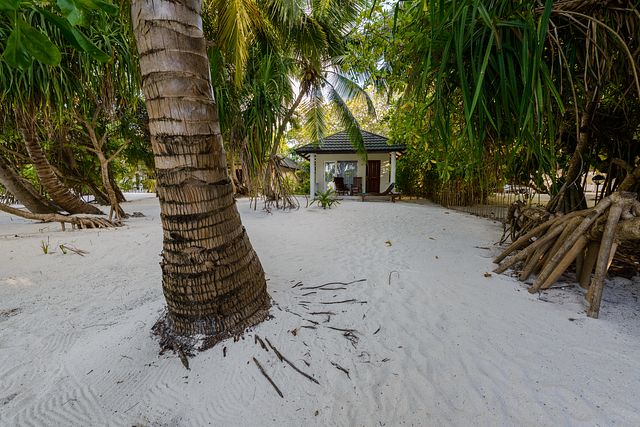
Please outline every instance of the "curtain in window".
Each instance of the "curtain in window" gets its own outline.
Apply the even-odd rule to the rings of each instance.
[[[352,186],[354,177],[357,176],[357,161],[338,161],[337,164],[337,176],[343,177],[345,185],[349,188]]]
[[[333,178],[339,175],[337,175],[336,166],[336,162],[325,162],[324,179],[325,189],[328,189],[328,184],[333,182]]]

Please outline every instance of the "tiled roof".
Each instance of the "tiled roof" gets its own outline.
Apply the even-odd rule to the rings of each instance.
[[[289,158],[279,155],[280,162],[280,166],[286,168],[295,170],[300,169],[299,165],[296,162]]]
[[[346,131],[342,131],[326,137],[315,143],[308,144],[298,148],[294,151],[300,155],[306,157],[311,153],[355,153],[356,151],[350,141]],[[388,138],[362,130],[361,132],[363,137],[365,148],[367,152],[391,152],[404,151],[406,146],[399,144],[391,145],[387,144]]]

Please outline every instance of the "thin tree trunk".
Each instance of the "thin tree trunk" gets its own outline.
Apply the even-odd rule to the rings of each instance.
[[[279,180],[277,174],[280,172],[278,166],[279,159],[277,156],[280,141],[282,138],[287,125],[304,96],[304,92],[300,90],[299,94],[292,105],[286,113],[278,128],[273,144],[271,148],[271,152],[263,171],[263,191],[264,195],[267,200],[274,200],[277,202],[281,194],[282,193],[286,193],[286,188],[277,188]],[[288,198],[289,194],[282,194],[284,198]]]
[[[93,148],[92,150],[97,157],[100,165],[101,178],[103,187],[105,190],[108,197],[110,206],[109,219],[112,219],[114,214],[117,219],[119,219],[125,215],[120,206],[117,195],[111,183],[109,169],[109,165],[110,159],[107,158],[103,150],[105,144],[107,133],[105,132],[100,139],[98,138],[95,129],[96,120],[100,112],[96,111],[93,122],[90,122],[83,118],[78,116],[78,118],[84,126],[86,130]]]
[[[304,93],[301,89],[298,96],[292,105],[285,115],[278,128],[275,139],[272,149],[270,157],[274,157],[277,153],[279,146],[280,140],[283,136],[285,130],[295,111],[301,102],[304,96]]]
[[[40,195],[32,185],[18,174],[9,163],[0,156],[0,182],[5,188],[9,192],[31,212],[38,214],[54,213],[58,210],[52,203]]]
[[[637,166],[636,168],[629,172],[618,188],[618,191],[633,191],[633,189],[640,181],[640,166]]]
[[[109,181],[116,194],[118,202],[121,203],[126,202],[127,200],[115,179],[114,176],[112,168],[108,167]],[[109,166],[112,164],[110,163],[109,162]]]
[[[117,219],[119,219],[125,216],[124,212],[119,204],[118,197],[111,183],[109,173],[108,166],[109,162],[101,150],[96,150],[96,154],[98,158],[100,164],[101,176],[102,182],[108,196],[110,204],[110,208],[109,219],[112,219],[114,214]]]
[[[88,188],[89,190],[94,196],[97,203],[103,205],[109,205],[109,199],[107,194],[94,183],[88,180],[85,184]]]
[[[70,191],[57,177],[38,141],[35,129],[35,124],[31,118],[21,117],[18,120],[27,150],[30,157],[41,184],[55,203],[68,212],[74,214],[82,213],[89,214],[104,214],[96,207],[88,204],[84,202]]]
[[[599,91],[597,89],[592,101],[588,102],[581,116],[577,136],[577,144],[568,166],[567,172],[564,175],[564,183],[558,194],[549,201],[547,208],[550,212],[560,212],[565,213],[580,209],[586,209],[586,202],[582,188],[579,184],[579,179],[582,173],[588,170],[589,165],[585,165],[584,158],[589,149],[590,134],[593,116],[597,107],[598,101],[597,99]]]
[[[132,5],[132,19],[139,55],[144,94],[148,111],[151,140],[157,171],[157,180],[164,234],[162,267],[164,292],[168,307],[167,325],[174,334],[185,336],[204,334],[211,337],[209,345],[226,336],[243,332],[244,328],[264,320],[268,314],[269,302],[263,269],[250,243],[236,207],[228,174],[217,112],[210,81],[209,63],[202,28],[200,0],[133,0]]]

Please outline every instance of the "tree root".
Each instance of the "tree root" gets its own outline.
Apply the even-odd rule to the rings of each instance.
[[[576,262],[576,278],[584,288],[588,286],[587,300],[588,304],[587,316],[594,318],[598,317],[605,277],[610,264],[619,242],[625,240],[640,240],[640,205],[636,193],[624,192],[616,192],[600,201],[595,207],[560,216],[552,217],[540,225],[530,227],[530,231],[516,240],[494,260],[500,265],[493,271],[500,273],[516,266],[520,269],[519,280],[525,281],[533,274],[538,274],[529,290],[530,294],[550,288],[572,264]]]
[[[85,214],[66,215],[57,213],[43,214],[37,214],[16,208],[0,203],[0,210],[7,213],[27,219],[44,222],[60,222],[63,232],[65,229],[65,224],[70,224],[74,228],[82,229],[99,228],[104,228],[117,227],[122,225],[119,220],[110,220],[99,215]]]

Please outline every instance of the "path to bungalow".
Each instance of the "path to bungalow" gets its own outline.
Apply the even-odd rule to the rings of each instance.
[[[238,202],[245,224],[267,273],[270,292],[274,300],[273,319],[258,326],[238,342],[225,342],[191,360],[188,372],[173,354],[160,355],[149,331],[163,304],[158,263],[162,243],[157,201],[151,198],[125,204],[126,211],[144,211],[146,218],[132,218],[124,230],[58,232],[55,225],[27,224],[0,214],[0,425],[9,425],[333,425],[597,425],[640,425],[640,411],[637,357],[640,352],[640,327],[636,297],[638,284],[618,279],[608,287],[599,321],[586,318],[576,289],[555,290],[539,296],[526,293],[524,286],[506,276],[487,275],[501,229],[497,223],[430,205],[346,201],[330,211],[314,208],[285,213],[253,211],[246,200]],[[256,335],[268,341],[296,366],[316,378],[319,385],[307,380],[256,343]],[[64,243],[90,252],[86,256],[41,253],[42,241],[55,248]],[[285,396],[280,398],[251,360],[255,357]],[[328,282],[351,282],[355,283],[316,288]]]

